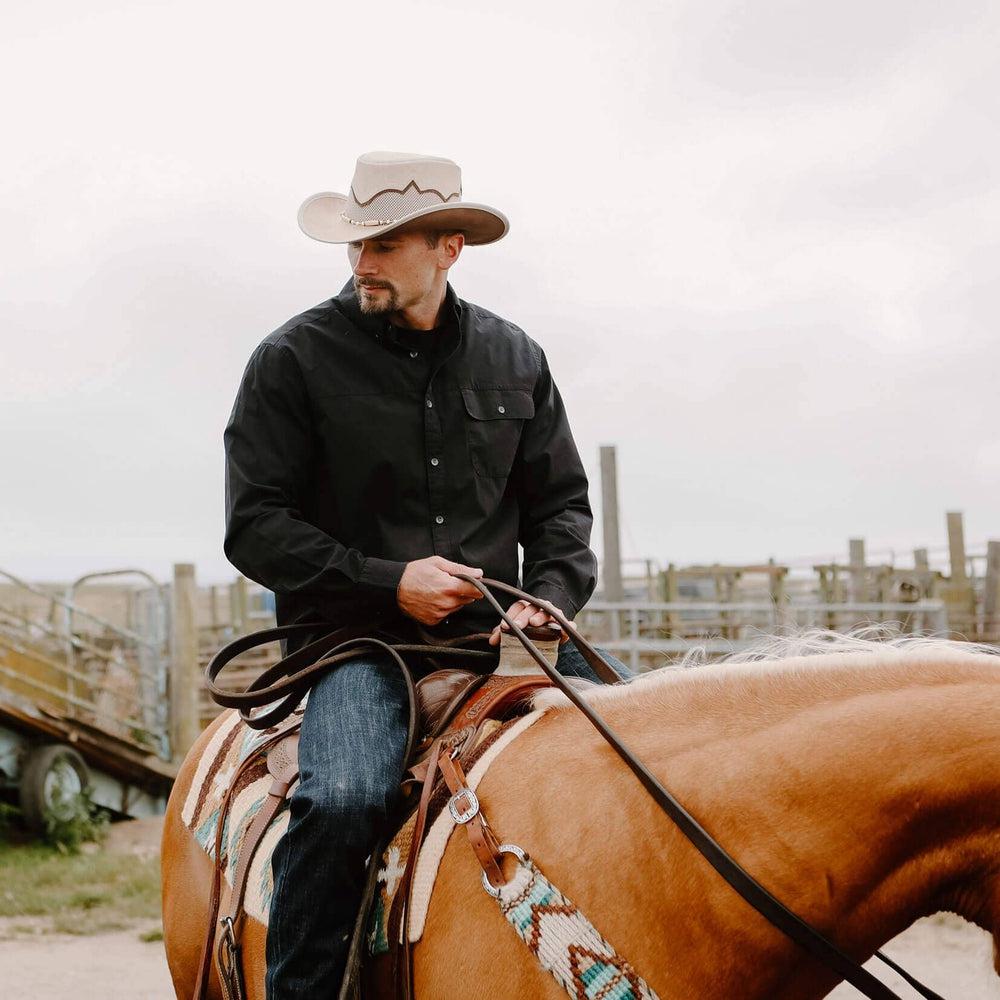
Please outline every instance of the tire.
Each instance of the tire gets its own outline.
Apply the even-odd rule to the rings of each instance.
[[[84,760],[76,750],[64,744],[51,744],[33,748],[29,753],[22,768],[19,790],[20,805],[26,825],[36,834],[45,833],[47,816],[65,819],[76,811],[78,797],[90,783],[90,772]]]

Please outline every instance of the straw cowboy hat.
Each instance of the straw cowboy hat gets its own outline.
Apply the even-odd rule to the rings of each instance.
[[[375,238],[421,218],[434,228],[462,230],[469,245],[488,244],[501,239],[509,230],[509,223],[504,214],[488,206],[461,202],[461,170],[457,164],[446,158],[406,153],[378,151],[363,154],[358,158],[349,193],[320,192],[305,199],[298,212],[298,224],[304,233],[314,239],[329,243],[346,243]]]

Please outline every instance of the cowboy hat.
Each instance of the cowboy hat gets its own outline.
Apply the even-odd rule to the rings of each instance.
[[[461,202],[461,170],[457,164],[446,158],[406,153],[377,151],[363,154],[358,158],[349,193],[320,192],[306,199],[298,210],[298,225],[308,237],[327,243],[347,243],[374,238],[418,220],[426,219],[431,228],[463,230],[468,245],[480,245],[495,242],[507,233],[510,224],[504,214],[488,206]]]

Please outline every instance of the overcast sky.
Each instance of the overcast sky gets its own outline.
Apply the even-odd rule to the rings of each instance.
[[[511,219],[511,234],[495,246],[466,249],[451,276],[458,295],[513,319],[544,346],[569,412],[599,514],[598,445],[617,444],[625,555],[670,562],[846,557],[846,538],[862,534],[873,552],[945,543],[944,511],[964,509],[970,547],[1000,536],[999,277],[1000,7],[990,2],[904,0],[504,3],[487,12],[466,3],[297,4],[88,2],[5,5],[0,33],[4,161],[0,177],[0,459],[0,567],[40,580],[125,564],[166,574],[172,561],[195,561],[201,580],[224,580],[222,432],[245,361],[259,340],[289,317],[337,293],[349,274],[344,248],[309,241],[294,222],[299,202],[317,190],[346,191],[359,152],[389,148],[449,156],[463,166],[464,198],[500,207]]]

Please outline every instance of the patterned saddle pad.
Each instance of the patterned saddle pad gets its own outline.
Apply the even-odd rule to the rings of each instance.
[[[228,710],[201,758],[182,810],[182,819],[206,854],[214,860],[216,833],[222,801],[235,773],[243,761],[254,757],[240,776],[223,825],[222,846],[223,875],[231,888],[240,852],[248,829],[267,796],[272,780],[266,765],[266,755],[259,748],[278,734],[299,726],[309,697],[307,693],[298,707],[278,725],[264,730],[254,730],[243,723],[236,709]],[[273,886],[270,859],[274,848],[287,828],[289,816],[286,798],[268,828],[252,861],[248,877],[244,906],[247,913],[262,924],[267,924]]]
[[[230,783],[243,761],[249,761],[237,780],[223,826],[221,846],[223,876],[231,888],[248,829],[265,800],[272,781],[261,747],[275,736],[300,726],[308,695],[294,711],[276,727],[258,731],[244,725],[237,711],[229,709],[203,753],[182,810],[182,819],[202,849],[214,861],[215,841],[221,806]],[[369,923],[369,952],[374,955],[387,951],[390,933],[400,934],[399,927],[388,928],[388,916],[409,855],[416,815],[412,815],[404,823],[381,858],[372,862],[379,863],[378,884]],[[252,860],[248,876],[244,904],[245,912],[266,927],[273,890],[271,857],[275,847],[288,828],[289,816],[287,796],[267,829]],[[485,724],[472,759],[481,762],[475,769],[477,781],[492,759],[542,713],[536,712],[506,725],[491,720]],[[411,937],[418,940],[441,854],[449,833],[442,830],[436,838],[428,834],[428,842],[439,841],[429,853],[436,855],[425,877],[417,879],[418,915],[411,925]],[[439,789],[430,815],[447,800],[447,791]]]

